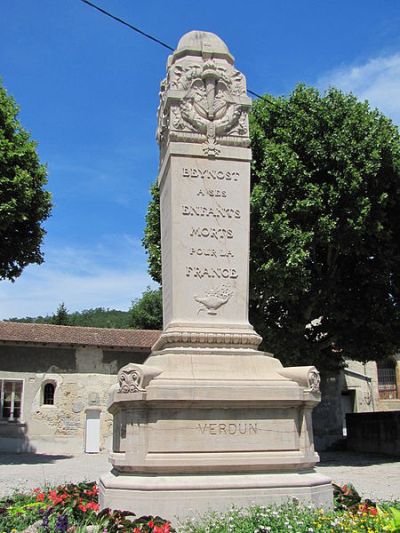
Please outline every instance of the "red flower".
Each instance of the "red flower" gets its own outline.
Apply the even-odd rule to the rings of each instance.
[[[98,494],[98,490],[97,485],[93,485],[92,489],[91,490],[85,489],[84,492],[87,496],[96,496]]]
[[[38,487],[34,489],[33,490],[34,493],[38,493],[42,490]]]
[[[44,493],[38,493],[36,497],[36,501],[41,502],[39,501],[44,501],[45,497]]]
[[[135,527],[133,531],[133,533],[142,533],[142,532],[141,528]]]
[[[78,507],[82,512],[86,512],[87,510],[87,506],[83,505],[85,504],[80,503],[78,506]]]
[[[90,502],[86,504],[86,509],[90,509],[96,512],[99,510],[99,504],[98,504],[94,502]]]
[[[147,525],[151,528],[155,527],[154,526],[154,522],[151,520],[150,520]]]
[[[154,526],[153,531],[153,533],[170,533],[170,524],[168,523],[166,523],[161,526]]]
[[[370,506],[366,503],[359,505],[359,512],[365,514],[367,514],[376,515],[378,512],[376,508],[377,507]]]

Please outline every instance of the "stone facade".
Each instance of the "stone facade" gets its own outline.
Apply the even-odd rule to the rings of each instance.
[[[120,368],[131,362],[142,363],[150,352],[151,345],[159,338],[160,332],[146,332],[131,330],[105,330],[98,328],[88,328],[0,322],[0,382],[1,386],[0,451],[61,454],[82,453],[90,446],[90,451],[109,451],[112,432],[112,417],[106,409],[108,390],[115,380]],[[91,443],[87,432],[93,425],[95,433]]]
[[[316,448],[321,451],[344,444],[344,440],[347,436],[346,419],[346,414],[357,413],[369,413],[400,410],[400,355],[395,355],[380,363],[373,361],[364,363],[351,360],[346,360],[346,367],[338,373],[324,377],[321,387],[322,400],[313,413],[313,418]]]

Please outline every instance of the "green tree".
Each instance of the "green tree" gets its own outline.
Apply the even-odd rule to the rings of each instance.
[[[364,360],[379,359],[398,349],[400,345],[400,140],[398,128],[386,117],[352,95],[331,89],[322,95],[315,89],[299,85],[289,97],[265,96],[254,103],[250,119],[253,160],[252,164],[250,310],[251,322],[264,339],[264,346],[286,363],[301,364],[313,363],[326,370],[339,368],[345,358]],[[154,191],[149,209],[144,243],[149,259],[151,275],[158,280],[160,275],[158,195]]]
[[[122,311],[110,309],[98,308],[93,309],[89,309],[78,312],[70,313],[69,315],[70,325],[77,326],[93,327],[112,328],[121,329],[129,327],[130,313],[127,311]]]
[[[148,286],[141,297],[133,301],[130,311],[130,327],[137,329],[162,329],[162,300],[161,289],[156,289],[152,290]]]
[[[50,194],[42,188],[47,183],[45,166],[40,163],[36,148],[36,143],[30,139],[29,133],[23,129],[17,118],[18,109],[12,97],[8,95],[5,89],[0,85],[0,239],[1,243],[0,252],[0,279],[8,279],[14,281],[28,264],[42,262],[43,258],[40,247],[45,232],[41,224],[49,215],[51,208]]]
[[[151,200],[149,203],[146,218],[146,224],[144,233],[144,237],[142,241],[148,256],[148,271],[153,280],[160,284],[162,283],[161,274],[161,237],[160,214],[160,194],[158,184],[154,183],[151,189]]]
[[[99,308],[89,309],[78,312],[68,313],[68,325],[75,326],[110,328],[122,329],[129,328],[130,318],[130,312],[111,309]],[[29,317],[19,318],[11,318],[7,321],[16,322],[28,323],[47,324],[54,324],[54,315],[48,315],[46,316]]]
[[[56,312],[54,316],[53,314],[52,320],[52,324],[59,325],[70,325],[70,323],[68,311],[63,301],[58,307]]]

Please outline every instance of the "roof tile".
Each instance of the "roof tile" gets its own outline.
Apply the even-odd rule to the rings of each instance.
[[[74,326],[68,326],[44,324],[11,322],[0,321],[0,342],[5,342],[49,344],[62,344],[82,346],[89,345],[101,347],[133,349],[136,348],[146,348],[150,350],[151,346],[156,342],[162,331],[153,330],[118,329]]]

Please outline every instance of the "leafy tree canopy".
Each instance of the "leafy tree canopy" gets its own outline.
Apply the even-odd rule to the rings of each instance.
[[[324,96],[315,89],[299,85],[290,96],[278,98],[266,95],[254,103],[250,119],[253,160],[252,165],[250,311],[251,322],[264,339],[264,346],[287,364],[315,364],[322,369],[335,369],[347,358],[366,360],[382,358],[400,348],[400,139],[398,128],[377,110],[371,110],[367,102],[360,102],[352,95],[331,88]],[[143,242],[149,256],[150,272],[154,279],[161,280],[160,261],[159,197],[155,187],[147,216],[147,226]]]
[[[27,265],[33,263],[41,263],[43,259],[40,247],[45,232],[41,224],[49,215],[51,207],[50,194],[42,188],[46,183],[46,167],[40,164],[35,142],[30,139],[29,133],[25,131],[17,119],[18,109],[12,97],[8,95],[5,89],[0,85],[0,243],[0,279],[15,280]]]
[[[130,311],[130,327],[137,329],[162,329],[162,300],[161,289],[156,289],[152,290],[148,286],[141,297],[133,301]]]

